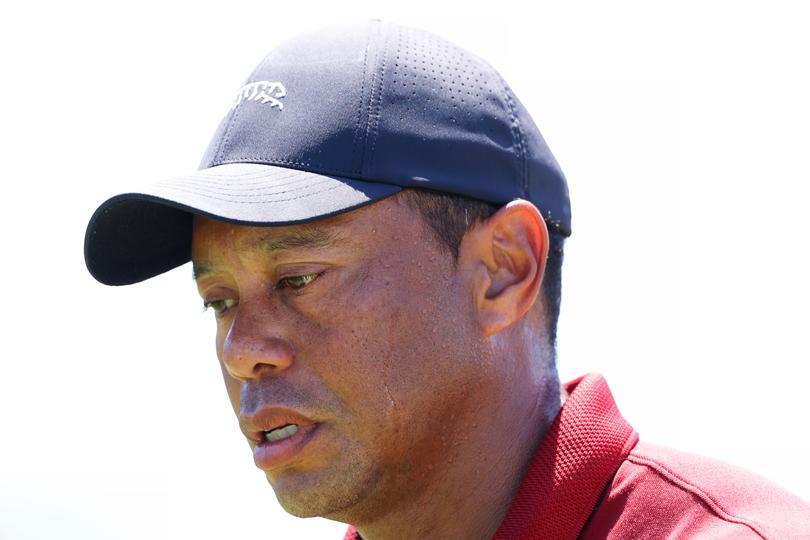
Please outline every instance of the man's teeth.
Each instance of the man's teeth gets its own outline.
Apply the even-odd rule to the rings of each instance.
[[[294,424],[289,424],[264,433],[267,441],[272,442],[276,442],[287,438],[295,434],[298,430],[298,426]]]

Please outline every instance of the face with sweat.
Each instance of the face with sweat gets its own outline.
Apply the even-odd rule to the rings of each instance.
[[[487,423],[487,404],[502,399],[512,380],[494,360],[483,332],[476,293],[488,269],[461,259],[457,264],[430,234],[418,213],[395,196],[337,216],[305,224],[273,227],[240,226],[194,216],[192,259],[199,293],[216,320],[216,350],[230,402],[258,467],[263,470],[284,509],[297,516],[323,516],[345,521],[376,515],[402,498],[419,497],[464,450],[464,443]]]

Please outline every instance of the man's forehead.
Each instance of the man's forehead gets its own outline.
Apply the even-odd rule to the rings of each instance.
[[[347,229],[358,222],[367,207],[365,207],[304,223],[290,225],[267,225],[257,226],[233,224],[197,215],[194,215],[192,237],[192,259],[194,280],[214,269],[215,263],[207,259],[219,249],[233,250],[240,253],[259,251],[271,255],[287,251],[322,248],[339,245],[347,244],[352,236]]]

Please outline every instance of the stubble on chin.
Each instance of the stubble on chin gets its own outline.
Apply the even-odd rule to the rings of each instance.
[[[369,462],[368,457],[363,451],[345,452],[340,461],[330,464],[326,469],[317,471],[288,471],[271,480],[269,473],[265,473],[279,503],[287,513],[300,518],[321,517],[346,523],[355,523],[357,513],[365,513],[359,508],[367,506],[380,481],[380,471]]]

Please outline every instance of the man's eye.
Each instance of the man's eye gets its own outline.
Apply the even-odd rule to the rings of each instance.
[[[303,275],[285,277],[279,280],[276,286],[277,289],[289,289],[296,290],[301,289],[316,279],[320,274],[316,273]]]
[[[204,302],[204,309],[206,310],[210,308],[214,310],[216,316],[221,315],[230,308],[236,305],[236,300],[228,298],[228,299],[215,300],[211,301]]]

